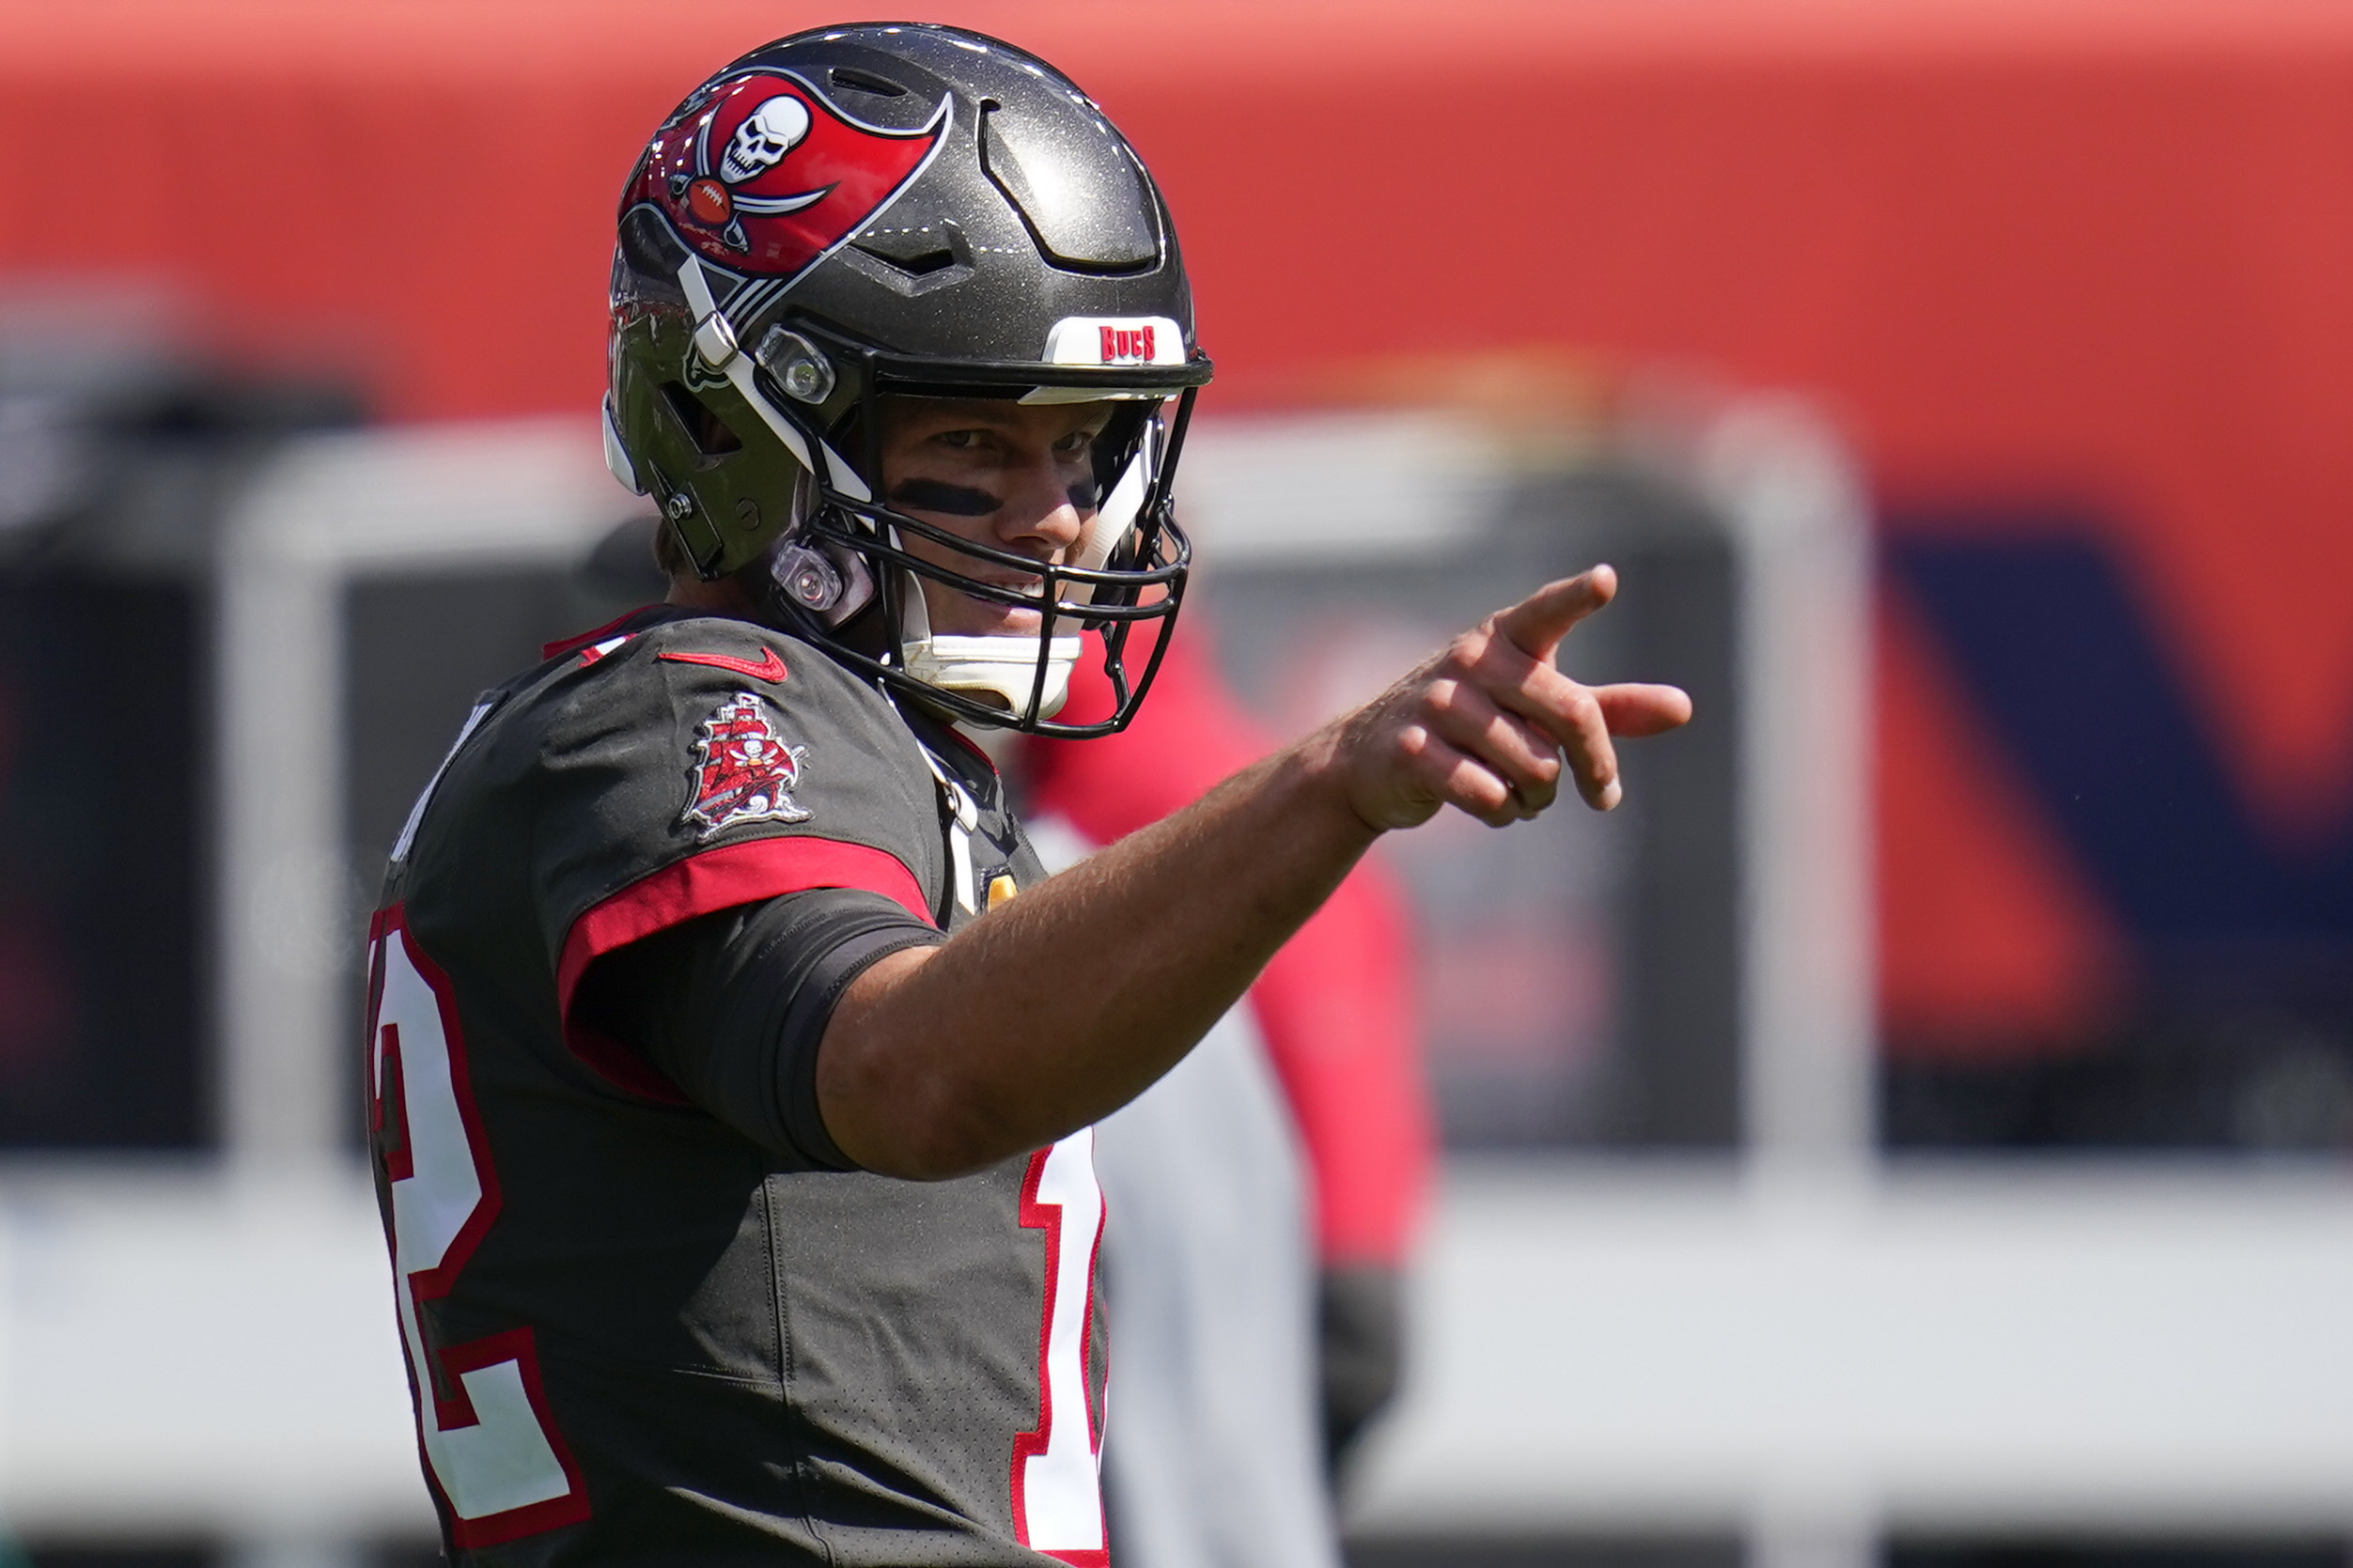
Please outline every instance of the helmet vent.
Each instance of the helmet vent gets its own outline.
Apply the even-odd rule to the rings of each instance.
[[[832,84],[839,88],[882,98],[896,98],[905,96],[908,88],[876,75],[851,68],[836,67],[830,71]]]
[[[912,277],[925,277],[956,264],[956,256],[952,251],[943,246],[934,250],[903,256],[888,256],[870,246],[859,245],[859,249]]]
[[[972,272],[972,253],[960,225],[951,219],[934,219],[877,226],[859,236],[849,248],[889,269],[885,280],[906,292],[917,293],[961,280]]]
[[[982,101],[979,136],[982,168],[1025,225],[1046,262],[1061,271],[1115,275],[1150,271],[1160,264],[1161,237],[1143,172],[1100,115],[1083,100],[1055,94],[1013,108],[991,100]]]
[[[742,450],[742,442],[716,412],[681,384],[674,381],[662,384],[661,392],[664,401],[702,457],[706,461]]]

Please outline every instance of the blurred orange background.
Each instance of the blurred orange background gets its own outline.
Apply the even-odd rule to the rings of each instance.
[[[1374,357],[1563,346],[1624,363],[1683,362],[1820,397],[1857,441],[1896,530],[1971,530],[2026,502],[2075,507],[2150,617],[2198,727],[2261,831],[2289,846],[2334,833],[2353,793],[2353,8],[2319,0],[1604,0],[1427,6],[1201,1],[1179,7],[972,3],[920,13],[1001,34],[1062,64],[1128,132],[1169,193],[1198,289],[1203,342],[1221,365],[1209,413],[1295,402],[1329,367]],[[592,409],[602,384],[602,295],[616,195],[650,127],[724,58],[834,13],[804,5],[425,0],[362,6],[79,2],[0,10],[0,272],[165,286],[213,348],[356,376],[397,420]],[[1882,1002],[1891,1039],[1913,1051],[2013,1048],[2093,1029],[2135,962],[2124,917],[2024,784],[1908,597],[1883,594],[1878,751]]]

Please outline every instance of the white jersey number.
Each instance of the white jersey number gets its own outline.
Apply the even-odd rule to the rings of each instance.
[[[429,1347],[418,1308],[447,1294],[501,1206],[497,1185],[473,1100],[461,1035],[446,978],[412,941],[397,908],[380,917],[370,956],[373,976],[368,1071],[371,1119],[382,1131],[391,1198],[397,1309],[417,1409],[420,1443],[428,1468],[451,1516],[457,1545],[487,1546],[588,1517],[586,1494],[545,1409],[531,1329],[521,1327],[460,1344]]]
[[[1104,1221],[1104,1203],[1093,1165],[1093,1129],[1087,1127],[1032,1156],[1022,1183],[1020,1224],[1044,1230],[1045,1270],[1040,1340],[1038,1427],[1014,1440],[1010,1498],[1018,1541],[1036,1552],[1081,1568],[1099,1568],[1108,1560],[1099,1483],[1100,1414],[1090,1407],[1086,1373],[1094,1307],[1092,1281]]]

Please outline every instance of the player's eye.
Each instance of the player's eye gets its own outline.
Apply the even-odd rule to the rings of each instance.
[[[1067,458],[1074,458],[1084,455],[1092,445],[1099,432],[1092,427],[1073,431],[1053,444],[1057,455]]]
[[[956,429],[941,432],[933,438],[935,442],[954,449],[969,449],[978,446],[984,439],[985,433],[976,429]]]

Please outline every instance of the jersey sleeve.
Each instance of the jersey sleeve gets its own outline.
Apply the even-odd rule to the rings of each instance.
[[[886,898],[861,889],[815,889],[702,916],[641,939],[592,965],[573,1002],[580,1028],[624,1044],[669,1080],[688,1101],[799,1169],[854,1170],[822,1121],[815,1079],[818,1047],[839,997],[864,970],[892,953],[945,939],[942,931]]]
[[[859,889],[933,924],[944,872],[934,782],[912,737],[883,697],[808,645],[744,621],[701,617],[659,625],[560,675],[530,779],[528,857],[540,937],[553,969],[567,1046],[618,1086],[662,1100],[684,1096],[639,1053],[582,1024],[573,1006],[584,975],[602,956],[704,916],[814,889]]]

